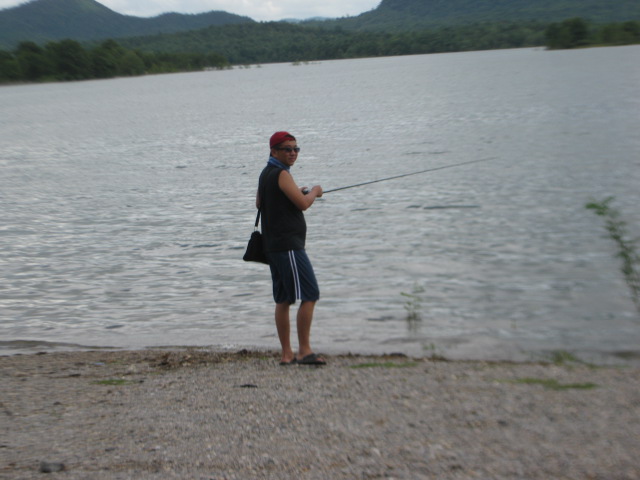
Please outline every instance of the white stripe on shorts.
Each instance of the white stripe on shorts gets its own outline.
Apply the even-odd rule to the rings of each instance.
[[[291,268],[293,273],[293,277],[295,292],[295,296],[296,300],[301,300],[301,288],[300,281],[295,258],[295,254],[293,250],[288,251]]]

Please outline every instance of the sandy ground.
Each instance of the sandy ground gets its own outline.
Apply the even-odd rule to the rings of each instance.
[[[279,366],[275,352],[221,353],[205,349],[70,352],[0,357],[0,478],[5,479],[390,479],[640,479],[640,369],[636,367],[599,367],[566,361],[555,363],[505,363],[446,361],[400,357],[330,356],[326,367]]]

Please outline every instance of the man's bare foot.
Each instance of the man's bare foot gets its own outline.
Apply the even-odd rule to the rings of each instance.
[[[279,364],[284,366],[287,365],[292,365],[296,363],[297,363],[297,361],[296,357],[292,354],[288,355],[283,355]]]

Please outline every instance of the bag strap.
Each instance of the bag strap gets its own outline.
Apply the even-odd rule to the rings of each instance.
[[[259,220],[260,222],[261,211],[259,208],[258,210],[255,222],[254,230],[256,231],[258,230]]]

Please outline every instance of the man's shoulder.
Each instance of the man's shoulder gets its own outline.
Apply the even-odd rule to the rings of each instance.
[[[279,168],[273,165],[269,164],[267,164],[263,169],[261,175],[278,170],[280,170]]]
[[[262,178],[267,179],[278,178],[281,172],[285,171],[273,165],[267,165],[263,170],[260,176]]]

